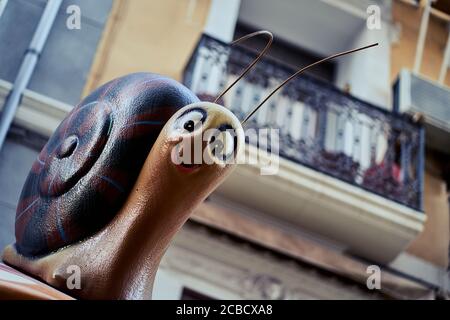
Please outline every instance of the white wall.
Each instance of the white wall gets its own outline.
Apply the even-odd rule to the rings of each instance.
[[[256,28],[260,28],[270,30],[277,37],[318,55],[325,56],[341,50],[346,50],[348,42],[352,39],[354,34],[360,30],[365,24],[364,18],[357,14],[348,11],[324,1],[316,0],[284,0],[280,1],[268,0],[242,0],[242,3],[239,14],[239,21],[243,22]]]

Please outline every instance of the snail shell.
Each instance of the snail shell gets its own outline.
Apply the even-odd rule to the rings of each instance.
[[[28,257],[42,256],[91,236],[110,221],[124,202],[132,187],[151,148],[167,120],[179,109],[199,100],[188,88],[173,80],[159,75],[148,73],[135,73],[114,80],[100,87],[73,109],[58,127],[33,164],[22,191],[16,213],[15,233],[16,237],[16,250],[21,254]]]

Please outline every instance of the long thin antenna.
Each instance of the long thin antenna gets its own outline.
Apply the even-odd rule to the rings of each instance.
[[[307,70],[317,65],[332,59],[345,55],[366,49],[373,47],[378,45],[378,42],[373,44],[369,45],[338,53],[322,59],[311,64],[299,70],[293,74],[285,80],[279,85],[263,100],[249,113],[241,123],[242,125],[246,123],[251,116],[274,94],[288,82],[297,76],[301,74]]]
[[[241,42],[253,37],[261,35],[265,35],[269,37],[269,40],[264,48],[253,61],[241,74],[238,78],[233,81],[233,83],[228,86],[223,92],[218,95],[214,102],[215,103],[226,93],[253,67],[264,55],[271,45],[273,41],[273,34],[270,32],[265,30],[261,30],[244,36],[238,39],[233,41],[230,45],[234,45]]]

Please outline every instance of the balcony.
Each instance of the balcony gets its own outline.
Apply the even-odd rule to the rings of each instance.
[[[342,249],[376,261],[389,262],[422,230],[425,216],[422,212],[423,186],[424,132],[422,125],[413,122],[410,116],[395,114],[348,95],[329,84],[305,74],[289,83],[278,94],[271,98],[247,124],[245,128],[276,128],[280,130],[280,170],[276,176],[261,176],[254,165],[240,165],[216,194],[234,202],[296,225],[307,232],[312,231],[336,243]],[[207,36],[203,35],[185,70],[183,82],[203,100],[213,100],[221,90],[234,80],[254,58],[256,53],[243,47],[233,47]],[[276,85],[293,73],[296,69],[269,58],[265,58],[219,102],[241,119]],[[257,147],[249,141],[246,152],[251,155],[256,153]]]

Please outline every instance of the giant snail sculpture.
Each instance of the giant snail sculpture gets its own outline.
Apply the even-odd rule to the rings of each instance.
[[[185,86],[164,76],[148,73],[134,73],[108,82],[89,95],[67,115],[48,141],[34,163],[24,185],[17,208],[15,226],[16,243],[6,247],[3,253],[3,262],[74,297],[84,299],[145,299],[151,297],[154,279],[161,259],[171,240],[197,206],[231,173],[235,162],[227,162],[221,152],[219,157],[215,150],[218,142],[236,158],[241,153],[245,143],[242,125],[277,91],[290,80],[311,67],[333,58],[370,47],[376,44],[336,54],[299,70],[273,90],[241,123],[231,111],[216,103],[230,88],[250,70],[265,53],[274,39],[269,31],[258,31],[236,40],[232,44],[260,35],[268,36],[268,44],[241,75],[212,102],[202,102]],[[207,164],[176,163],[173,158],[174,151],[182,140],[199,138],[203,141],[202,148],[214,161]],[[81,272],[82,287],[77,290],[68,290],[67,285],[69,266],[77,266]],[[0,299],[11,288],[0,277]],[[215,129],[219,134],[205,139],[204,134],[210,129]],[[40,297],[38,293],[22,294],[16,292],[17,297]],[[225,132],[233,132],[231,139]]]

